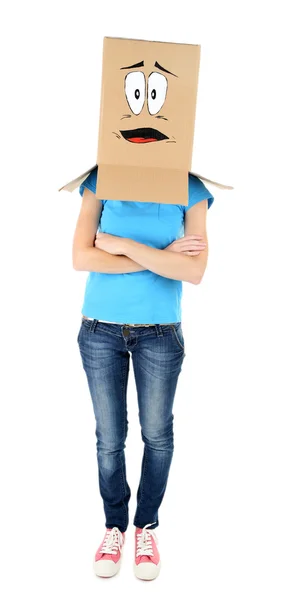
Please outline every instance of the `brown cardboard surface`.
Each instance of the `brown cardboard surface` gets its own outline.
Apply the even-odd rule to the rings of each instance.
[[[101,101],[97,158],[98,172],[96,197],[100,199],[127,200],[188,205],[188,173],[191,169],[200,58],[200,45],[105,37],[103,48]],[[59,189],[71,191],[79,186],[93,169],[90,169]],[[233,188],[202,176],[196,175],[201,179],[213,184],[223,189]]]
[[[58,191],[65,190],[71,192],[75,190],[86,178],[90,173],[97,165],[95,164],[93,167],[76,178],[72,180],[60,188]],[[221,189],[231,190],[234,189],[233,186],[217,182],[211,179],[197,173],[193,171],[190,171],[191,174],[196,176],[203,181],[205,181]],[[100,198],[99,193],[98,183],[99,179],[97,177],[97,190],[96,197],[100,199],[112,199],[104,194]],[[127,196],[126,198],[119,198],[122,200],[128,200]],[[176,204],[181,203],[181,200],[177,200]],[[179,198],[178,193],[177,194],[177,198]],[[155,201],[158,202],[158,200]]]
[[[98,151],[98,164],[111,164],[127,166],[158,167],[188,171],[190,167],[193,142],[198,75],[200,56],[200,46],[194,45],[105,38],[103,54],[102,88]],[[165,139],[141,143],[132,141],[140,138],[147,139],[150,130],[151,139],[166,135]],[[134,96],[137,91],[143,96],[138,102]],[[169,74],[157,67],[155,63],[174,74]],[[154,100],[150,97],[154,89],[157,96]],[[124,68],[143,63],[142,67]],[[131,133],[139,131],[138,135]],[[157,110],[155,114],[149,113]]]
[[[97,179],[96,198],[100,199],[107,198],[117,200],[122,200],[144,202],[164,202],[172,204],[178,204],[180,199],[180,203],[188,206],[188,173],[178,169],[158,168],[152,169],[145,167],[105,165],[99,165]]]

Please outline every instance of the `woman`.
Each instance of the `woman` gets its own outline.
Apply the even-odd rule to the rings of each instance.
[[[135,547],[134,570],[136,576],[142,579],[154,579],[158,574],[161,566],[157,537],[154,530],[159,524],[158,510],[164,497],[173,453],[173,404],[178,378],[185,355],[181,318],[182,281],[198,284],[202,278],[207,262],[208,249],[206,230],[206,213],[215,199],[198,177],[189,174],[189,206],[140,202],[95,200],[97,173],[96,167],[79,188],[82,204],[73,240],[73,265],[76,270],[89,271],[82,310],[82,321],[77,339],[93,405],[96,423],[97,455],[100,492],[104,505],[106,533],[95,555],[94,566],[96,575],[110,577],[119,571],[129,518],[129,502],[131,491],[127,481],[124,451],[128,428],[126,397],[130,357],[131,353],[137,391],[141,432],[144,448],[140,480],[137,492],[137,506],[133,522],[135,529]]]

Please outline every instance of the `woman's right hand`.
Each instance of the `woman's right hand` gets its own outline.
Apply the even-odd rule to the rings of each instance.
[[[206,248],[206,244],[203,240],[203,236],[199,235],[189,235],[178,239],[173,242],[164,249],[166,250],[176,252],[180,252],[190,256],[195,256],[200,254],[200,252]]]

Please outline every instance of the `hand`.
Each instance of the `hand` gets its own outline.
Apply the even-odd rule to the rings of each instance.
[[[94,242],[94,246],[99,249],[103,250],[111,254],[116,255],[123,255],[122,247],[124,238],[110,234],[100,232],[96,234],[96,238]]]
[[[200,254],[200,252],[206,248],[206,244],[203,240],[203,235],[188,235],[176,240],[166,247],[165,250],[176,252],[180,252],[189,256],[195,256]]]

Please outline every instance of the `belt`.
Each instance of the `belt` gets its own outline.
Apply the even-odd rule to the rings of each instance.
[[[124,323],[112,322],[103,320],[99,320],[97,319],[98,322],[108,323],[117,324],[128,326],[139,327],[145,327],[154,326],[154,324],[138,324]],[[93,318],[87,317],[84,315],[81,316],[85,319],[91,320],[95,320]],[[165,325],[174,324],[176,323],[164,323],[162,324],[159,325]]]

